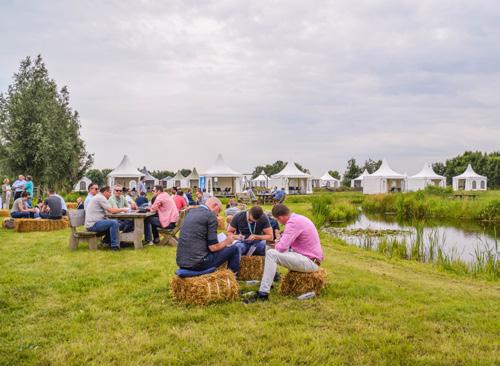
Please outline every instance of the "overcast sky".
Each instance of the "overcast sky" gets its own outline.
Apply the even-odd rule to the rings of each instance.
[[[329,169],[344,171],[348,159],[386,158],[395,170],[412,174],[418,172],[424,163],[443,160],[467,149],[489,151],[500,150],[500,1],[419,0],[403,1],[190,1],[0,1],[0,91],[5,92],[21,59],[41,53],[52,77],[61,86],[69,86],[72,107],[81,114],[82,134],[98,168],[115,167],[126,152],[137,166],[145,165],[150,169],[207,168],[221,151],[230,167],[249,173],[256,165],[292,159],[319,175]]]

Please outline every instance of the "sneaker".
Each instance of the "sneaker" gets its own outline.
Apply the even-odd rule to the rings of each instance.
[[[145,245],[148,246],[154,246],[154,242],[150,241],[149,242],[145,242]]]
[[[266,293],[257,292],[257,293],[252,296],[249,297],[244,299],[243,302],[244,304],[248,304],[253,303],[259,301],[268,301],[269,299],[269,295]]]

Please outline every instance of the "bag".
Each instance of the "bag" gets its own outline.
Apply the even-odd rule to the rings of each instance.
[[[9,229],[14,229],[14,219],[5,219],[4,222],[4,228]]]

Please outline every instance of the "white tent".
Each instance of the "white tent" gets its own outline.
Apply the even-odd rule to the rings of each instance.
[[[425,189],[425,187],[430,186],[442,187],[442,188],[446,187],[446,177],[436,174],[430,164],[426,163],[423,168],[420,172],[408,178],[408,183],[407,187],[409,191],[414,191],[422,189]]]
[[[241,193],[243,175],[229,167],[225,162],[221,154],[219,154],[214,164],[201,175],[206,178],[206,190],[210,195],[217,194],[230,194]]]
[[[144,177],[144,181],[146,188],[147,191],[151,191],[154,187],[154,186],[159,185],[159,180],[155,177],[151,175],[148,171],[146,167],[142,167],[144,168],[140,171],[143,173]]]
[[[320,187],[337,188],[340,186],[340,180],[337,179],[333,177],[327,172],[325,172],[325,174],[319,179],[320,183]]]
[[[285,192],[288,194],[313,194],[312,181],[312,176],[299,170],[296,166],[294,162],[288,162],[284,169],[280,172],[272,176],[273,179],[281,179],[281,187],[285,188]]]
[[[476,190],[487,190],[487,177],[479,175],[475,172],[470,164],[468,164],[467,168],[463,174],[453,177],[452,182],[453,186],[453,190],[463,190],[467,191]]]
[[[199,186],[199,178],[200,178],[196,168],[193,168],[193,170],[191,172],[185,179],[187,182],[189,188],[198,188]]]
[[[266,173],[262,170],[260,174],[255,178],[251,180],[251,184],[253,187],[257,187],[268,188],[269,186],[269,177],[265,174]]]
[[[371,174],[363,177],[362,181],[363,193],[368,194],[374,194],[394,192],[402,192],[406,191],[406,184],[407,178],[405,175],[398,173],[391,169],[387,161],[384,159],[379,169]]]
[[[168,188],[169,183],[168,182],[173,178],[169,176],[165,177],[161,179],[161,184],[163,187],[164,188]]]
[[[73,186],[73,190],[74,192],[81,191],[87,191],[88,189],[88,187],[92,182],[89,178],[84,176]]]
[[[361,175],[356,178],[351,180],[351,187],[354,188],[363,188],[363,178],[370,175],[366,169],[365,169]]]
[[[178,170],[175,176],[167,182],[167,187],[170,188],[176,187],[179,188],[188,188],[189,186],[189,180],[186,179],[179,170]]]
[[[108,186],[114,186],[115,184],[119,184],[126,187],[128,186],[131,189],[136,188],[137,184],[140,179],[144,174],[134,167],[127,155],[124,155],[123,159],[117,167],[107,175],[108,181]]]

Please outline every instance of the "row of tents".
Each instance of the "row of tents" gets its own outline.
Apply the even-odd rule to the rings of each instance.
[[[183,188],[197,188],[206,189],[209,194],[232,194],[241,192],[250,187],[272,188],[270,187],[284,188],[287,194],[311,194],[314,188],[326,187],[331,188],[338,188],[341,181],[333,177],[327,172],[321,178],[317,179],[310,174],[303,172],[292,162],[288,162],[282,171],[272,176],[267,176],[263,170],[256,178],[252,179],[250,174],[244,174],[230,168],[219,153],[215,162],[211,167],[200,174],[194,168],[188,176],[183,176],[179,170],[175,176],[158,179],[152,176],[145,167],[141,170],[136,169],[126,154],[115,169],[108,174],[107,179],[110,186],[117,184],[131,188],[136,187],[140,179],[144,176],[146,186],[149,190],[155,185],[161,184],[166,188],[178,187]],[[366,170],[358,177],[351,181],[351,187],[360,190],[367,194],[414,191],[430,186],[446,187],[446,178],[435,173],[430,164],[425,164],[423,169],[415,175],[409,176],[395,172],[384,159],[378,170],[370,174]],[[487,190],[487,178],[474,172],[470,163],[465,172],[458,176],[453,178],[453,190]],[[91,180],[85,177],[74,186],[74,191],[85,191]]]

